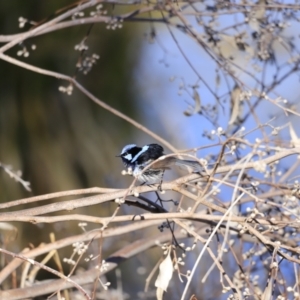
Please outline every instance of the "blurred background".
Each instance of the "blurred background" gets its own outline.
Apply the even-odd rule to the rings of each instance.
[[[75,89],[71,97],[59,91],[59,86],[67,84],[54,78],[40,75],[4,62],[0,61],[1,90],[0,95],[0,162],[12,166],[14,170],[22,170],[24,180],[31,182],[32,192],[28,192],[4,172],[0,170],[0,202],[7,202],[21,198],[61,191],[93,187],[121,188],[128,186],[132,179],[121,176],[122,164],[119,158],[115,158],[126,144],[134,143],[141,145],[155,141],[143,132],[98,106]],[[151,38],[152,24],[134,22],[124,24],[122,29],[108,30],[106,24],[94,24],[87,41],[89,54],[96,53],[101,57],[88,75],[77,74],[77,78],[80,83],[101,100],[137,121],[162,137],[179,149],[187,149],[213,142],[203,136],[204,131],[210,132],[218,126],[227,127],[230,116],[229,97],[222,99],[225,109],[221,110],[215,125],[199,114],[188,117],[184,112],[193,104],[187,90],[192,91],[198,83],[202,105],[215,104],[206,87],[198,82],[197,76],[184,59],[169,33],[168,29],[162,25],[156,25],[157,34],[155,44]],[[27,40],[24,45],[14,47],[6,54],[16,57],[17,52],[24,46],[30,48],[34,44],[36,48],[25,61],[36,66],[72,76],[75,74],[79,52],[74,50],[75,45],[79,44],[87,33],[89,25],[67,28]],[[51,15],[58,9],[71,3],[65,0],[41,1],[30,0],[26,1],[3,1],[0,6],[0,35],[8,35],[21,32],[18,21],[21,16],[30,20],[39,21]],[[18,229],[18,237],[8,246],[15,251],[23,250],[29,239],[34,247],[49,240],[49,233],[54,231],[57,239],[64,237],[69,232],[82,233],[76,222],[62,222],[54,225],[19,223],[14,224]],[[190,38],[179,32],[177,37],[185,47],[188,56],[207,82],[212,82],[218,92],[229,89],[225,81],[215,85],[218,72],[216,65],[207,59],[207,55]],[[114,203],[81,209],[75,212],[98,216],[110,216],[116,207]],[[295,101],[296,97],[293,87],[298,83],[297,74],[291,74],[288,85],[281,85],[278,90],[282,96]],[[229,44],[223,47],[225,57],[227,52],[235,57],[237,64],[250,65],[245,53],[238,55],[238,49],[232,49]],[[278,113],[278,109],[263,103],[258,114],[265,115],[265,120]],[[278,47],[277,57],[286,60],[287,55],[282,48]],[[116,245],[108,242],[104,246],[104,251],[111,252]],[[136,283],[131,282],[124,289],[137,292],[140,287],[133,288]],[[209,149],[198,152],[199,158],[211,154]],[[223,19],[223,25],[237,22],[229,17]],[[246,124],[250,130],[256,124],[250,117]],[[276,69],[276,65],[272,64],[269,69],[270,79]],[[246,75],[243,79],[250,85],[256,85]],[[277,125],[282,125],[285,121],[277,118]],[[149,270],[157,260],[149,263]],[[110,12],[115,8],[106,7]],[[133,267],[127,264],[124,269]],[[295,29],[291,26],[290,33]],[[90,229],[97,226],[89,225]]]
[[[139,145],[155,141],[131,125],[101,108],[75,89],[71,97],[59,91],[59,86],[67,84],[54,78],[40,75],[0,61],[1,90],[0,95],[0,162],[11,166],[15,172],[21,170],[23,179],[30,182],[32,192],[27,191],[4,172],[0,170],[0,203],[28,197],[60,191],[94,187],[122,188],[127,186],[132,180],[121,175],[123,167],[120,159],[115,157],[127,143],[135,143]],[[77,74],[78,81],[100,99],[157,133],[180,149],[198,145],[201,136],[187,125],[196,123],[182,114],[186,104],[182,102],[174,103],[172,97],[165,91],[174,85],[169,79],[169,75],[158,73],[163,69],[170,68],[161,60],[165,54],[161,47],[153,44],[149,39],[151,29],[147,24],[127,23],[121,30],[107,30],[106,24],[94,24],[88,38],[88,54],[96,53],[101,57],[88,75]],[[16,53],[26,47],[30,53],[29,57],[20,59],[39,67],[73,76],[80,53],[74,50],[75,45],[79,44],[89,30],[88,25],[68,28],[30,39],[8,51],[7,54],[18,58]],[[20,29],[18,19],[22,17],[34,21],[39,21],[51,15],[58,9],[71,3],[68,1],[15,1],[1,3],[0,14],[0,35],[10,35],[26,30],[31,27],[26,23],[24,29]],[[18,229],[18,233],[6,247],[17,252],[28,246],[37,247],[41,242],[49,243],[49,233],[54,232],[57,240],[70,235],[82,232],[77,222],[61,222],[53,224],[11,223]],[[146,278],[160,256],[160,251],[151,250],[148,259],[153,256],[153,261],[144,262],[142,256],[123,265],[123,275],[126,279],[124,290],[133,295],[142,290]],[[79,213],[97,216],[110,216],[116,208],[115,203],[80,209],[68,213]],[[107,239],[103,245],[104,256],[119,248],[121,244],[141,237],[139,233],[135,236],[125,237],[116,243],[115,239]],[[138,276],[131,277],[126,275],[136,264],[149,267]],[[68,257],[72,251],[71,246],[59,253]],[[49,278],[49,273],[41,271],[37,279]],[[114,271],[109,277],[115,287]],[[131,215],[136,210],[125,207]],[[97,225],[89,225],[87,229],[97,228]],[[37,46],[35,51],[30,50],[33,44]],[[171,46],[170,55],[175,56]],[[154,228],[152,233],[157,234],[158,230]],[[95,247],[91,251],[99,251]],[[6,263],[2,259],[2,267]]]

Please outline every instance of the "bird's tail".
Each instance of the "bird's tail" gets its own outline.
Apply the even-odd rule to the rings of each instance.
[[[196,161],[189,160],[185,160],[177,159],[176,157],[175,164],[175,165],[181,168],[186,169],[191,172],[198,173],[198,172],[202,172],[204,169],[201,165],[201,164]]]

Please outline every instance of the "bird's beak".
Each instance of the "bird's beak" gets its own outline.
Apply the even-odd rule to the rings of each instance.
[[[121,155],[117,155],[114,157],[121,157]]]

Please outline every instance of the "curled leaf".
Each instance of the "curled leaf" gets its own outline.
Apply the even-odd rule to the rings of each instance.
[[[187,116],[191,116],[195,114],[200,112],[201,110],[201,99],[199,94],[196,89],[195,87],[193,93],[193,98],[195,102],[195,103],[194,107],[189,106],[191,107],[183,113]]]
[[[166,257],[162,262],[159,267],[159,273],[157,278],[155,282],[155,287],[157,287],[156,295],[158,300],[161,300],[163,296],[163,291],[166,291],[173,274],[173,265],[172,260],[170,254],[170,248],[169,250]]]
[[[300,145],[300,140],[295,131],[292,125],[290,123],[289,126],[290,134],[291,138],[291,142],[294,147],[299,147]]]
[[[235,123],[235,122],[242,112],[241,111],[241,97],[242,91],[237,84],[231,92],[231,116],[229,121],[229,125],[231,125]]]

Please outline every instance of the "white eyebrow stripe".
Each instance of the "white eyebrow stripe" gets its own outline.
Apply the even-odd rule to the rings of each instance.
[[[149,148],[149,147],[150,146],[147,145],[143,146],[143,147],[140,152],[137,153],[133,158],[131,162],[135,162],[142,153],[146,152]]]

